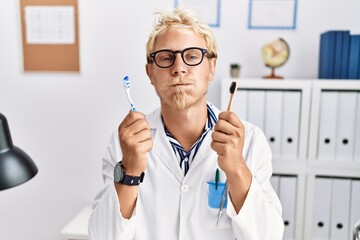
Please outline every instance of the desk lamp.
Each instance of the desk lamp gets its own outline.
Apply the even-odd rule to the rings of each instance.
[[[30,157],[23,151],[19,148],[13,145],[10,132],[7,121],[6,117],[0,113],[0,190],[8,189],[9,188],[14,187],[27,181],[34,177],[38,173],[38,168]]]

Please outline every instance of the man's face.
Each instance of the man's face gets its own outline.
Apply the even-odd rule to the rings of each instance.
[[[203,60],[198,66],[189,66],[184,63],[180,53],[177,53],[174,64],[168,68],[160,68],[154,63],[146,65],[146,70],[151,82],[160,98],[162,107],[165,107],[177,110],[185,110],[191,107],[206,101],[205,96],[207,92],[209,81],[213,79],[216,62],[216,58],[208,59],[206,53]],[[154,52],[165,49],[168,49],[174,51],[181,50],[192,47],[196,47],[206,49],[205,42],[202,37],[189,28],[180,27],[182,28],[169,29],[155,39]]]

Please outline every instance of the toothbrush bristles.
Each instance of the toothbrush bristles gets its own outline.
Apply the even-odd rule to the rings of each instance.
[[[233,99],[235,93],[237,89],[237,82],[235,81],[234,80],[231,84],[230,89],[229,87],[230,94],[230,98],[228,106],[227,111],[231,111]]]
[[[124,85],[126,89],[129,89],[131,86],[131,84],[128,76],[125,76],[124,79]]]
[[[237,82],[233,81],[231,84],[230,89],[229,87],[230,94],[233,94],[235,91],[237,87]]]

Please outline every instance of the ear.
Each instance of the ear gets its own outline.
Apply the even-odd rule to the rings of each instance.
[[[147,75],[152,85],[153,85],[152,77],[151,72],[151,65],[147,63],[145,66],[146,72]]]
[[[209,81],[212,81],[214,77],[215,73],[216,65],[216,60],[218,59],[214,58],[210,58],[212,59],[209,59],[209,63],[210,67],[209,72]]]

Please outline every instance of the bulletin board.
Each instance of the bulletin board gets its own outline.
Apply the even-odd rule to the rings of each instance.
[[[78,10],[78,5],[77,0],[20,0],[21,29],[22,35],[23,58],[24,68],[25,71],[49,71],[72,72],[80,72],[79,45]]]

